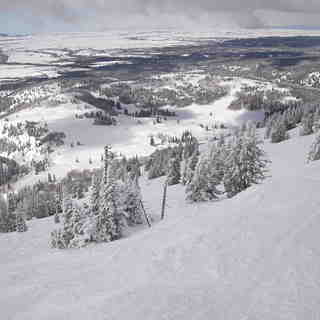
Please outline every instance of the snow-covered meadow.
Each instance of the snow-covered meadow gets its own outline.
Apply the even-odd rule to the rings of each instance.
[[[116,152],[128,156],[147,156],[156,149],[150,145],[150,137],[154,136],[158,144],[159,142],[158,135],[179,136],[186,130],[190,130],[200,141],[204,142],[212,135],[214,130],[218,133],[220,129],[214,129],[214,125],[225,124],[229,126],[239,125],[249,120],[262,121],[263,117],[263,111],[249,112],[244,109],[232,111],[227,108],[236,97],[236,93],[240,91],[243,86],[255,83],[250,80],[235,78],[222,83],[230,89],[227,95],[208,105],[198,105],[194,104],[183,108],[167,107],[176,112],[176,117],[171,117],[161,123],[154,124],[154,118],[133,118],[122,114],[117,117],[118,124],[114,126],[95,126],[92,119],[77,119],[75,114],[81,114],[88,111],[95,110],[95,108],[83,103],[73,104],[69,95],[57,95],[62,103],[55,106],[48,106],[48,101],[44,100],[40,105],[24,109],[9,116],[5,119],[0,119],[0,128],[6,124],[15,124],[22,121],[33,121],[47,124],[50,131],[57,132],[62,132],[66,133],[65,146],[57,148],[55,152],[50,154],[50,167],[49,171],[54,173],[58,177],[63,177],[72,169],[90,169],[101,166],[101,155],[106,144],[112,145],[112,149]],[[18,181],[17,187],[37,181],[42,177],[47,179],[47,172],[38,175],[30,174]],[[57,97],[55,92],[52,97]],[[88,163],[90,158],[93,163]],[[27,157],[33,157],[29,153]],[[78,141],[81,145],[77,146]],[[72,143],[74,147],[70,147]]]

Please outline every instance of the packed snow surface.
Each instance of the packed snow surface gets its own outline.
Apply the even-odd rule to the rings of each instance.
[[[306,163],[306,155],[315,136],[299,137],[293,131],[291,139],[279,144],[265,143],[265,149],[272,162],[268,179],[231,199],[208,203],[187,204],[182,186],[169,187],[165,221],[159,222],[162,180],[142,181],[144,201],[148,211],[155,219],[152,229],[147,228],[115,242],[91,246],[83,249],[57,250],[49,248],[49,233],[54,227],[53,218],[30,221],[28,232],[20,234],[0,234],[0,294],[1,318],[13,320],[34,319],[117,319],[204,319],[238,320],[251,319],[320,319],[320,252],[319,248],[320,208],[319,192],[320,184],[320,162]]]

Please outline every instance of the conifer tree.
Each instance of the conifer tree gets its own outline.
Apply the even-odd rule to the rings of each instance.
[[[308,159],[309,161],[313,161],[320,160],[320,135],[317,135],[315,140],[312,145],[308,155]]]
[[[275,121],[273,122],[271,132],[271,142],[274,143],[278,143],[288,139],[289,136],[287,132],[286,126],[282,117]]]
[[[186,191],[187,195],[187,199],[195,202],[202,201],[207,201],[217,199],[221,193],[217,187],[220,182],[220,174],[217,169],[217,165],[216,158],[214,154],[211,149],[206,151],[201,154],[195,168],[191,182],[187,186]]]
[[[6,195],[4,194],[0,194],[0,232],[8,232],[7,229],[7,221],[8,211]]]
[[[61,249],[68,248],[70,242],[74,236],[73,233],[72,221],[73,209],[73,203],[71,199],[69,194],[64,190],[63,197],[63,211],[61,216],[62,222],[62,228],[54,231],[51,234],[51,243],[52,247]]]
[[[100,192],[100,198],[99,211],[98,215],[96,219],[97,222],[96,227],[95,240],[98,242],[106,242],[116,240],[121,237],[121,213],[119,212],[117,194],[117,188],[113,170],[114,166],[112,165],[112,161],[110,161],[110,166],[107,159],[105,162],[104,172],[104,176],[101,187]]]
[[[152,158],[151,164],[148,173],[148,179],[152,179],[160,177],[166,174],[165,157],[165,152],[168,152],[168,150],[164,151],[165,150],[156,150],[153,155]]]
[[[182,183],[182,184],[186,185],[190,184],[193,178],[196,167],[199,160],[199,152],[197,151],[195,151],[192,156],[188,159],[184,176],[181,181]]]
[[[22,208],[19,208],[16,213],[16,231],[22,233],[22,232],[26,232],[28,230],[25,219],[25,213]]]
[[[121,202],[121,209],[123,212],[125,217],[128,224],[129,225],[141,224],[143,222],[142,213],[141,203],[142,199],[141,192],[139,184],[138,177],[134,177],[134,180],[129,177],[122,183],[122,187],[119,191],[122,193]]]
[[[174,185],[179,184],[181,176],[180,158],[179,158],[177,154],[174,154],[172,159],[170,160],[169,167],[169,171],[167,179],[168,185]]]
[[[254,129],[250,129],[245,132],[237,132],[234,136],[228,147],[228,154],[225,160],[224,173],[223,179],[225,190],[228,196],[231,197],[244,190],[254,184],[258,183],[264,179],[268,160],[266,160],[264,151],[259,146],[261,142],[258,138]]]
[[[69,247],[72,248],[80,248],[86,245],[90,240],[90,235],[86,234],[84,230],[85,225],[87,217],[84,214],[81,208],[75,205],[74,204],[72,211],[72,215],[70,221],[70,223],[72,227],[72,234],[73,236],[69,243]]]
[[[300,135],[303,136],[312,134],[313,132],[314,117],[312,112],[307,112],[303,117],[301,122]]]
[[[99,208],[100,190],[101,181],[96,173],[94,173],[92,177],[92,180],[90,194],[90,208],[92,213],[96,215],[98,212]]]

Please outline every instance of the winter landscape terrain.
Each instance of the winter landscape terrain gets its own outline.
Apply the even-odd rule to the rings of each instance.
[[[16,36],[0,36],[0,319],[240,319],[320,319],[319,189],[320,185],[320,34],[315,31],[283,30],[239,30],[234,31],[180,32],[161,30],[149,32],[109,32]]]

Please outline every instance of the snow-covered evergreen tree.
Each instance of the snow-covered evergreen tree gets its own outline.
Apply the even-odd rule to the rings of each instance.
[[[301,122],[300,135],[302,136],[309,135],[313,133],[314,118],[314,114],[311,112],[307,112],[303,117]]]
[[[92,213],[97,214],[99,209],[100,190],[101,180],[95,172],[92,177],[92,180],[90,194],[90,208]]]
[[[166,168],[167,170],[166,163],[166,159],[164,158],[169,158],[168,155],[168,150],[156,150],[153,154],[151,158],[152,158],[149,170],[148,171],[148,179],[152,179],[160,177],[166,174]]]
[[[191,156],[190,158],[186,159],[183,160],[181,164],[181,174],[180,183],[184,185],[185,185],[189,184],[192,180],[196,166],[198,162],[199,158],[199,153],[197,149]]]
[[[244,132],[240,132],[236,133],[228,146],[228,154],[225,160],[223,183],[228,197],[231,197],[244,190],[252,185],[260,182],[265,178],[266,168],[268,161],[265,156],[264,152],[260,147],[261,142],[257,137],[254,127]]]
[[[99,210],[98,214],[96,218],[96,231],[94,237],[97,242],[106,242],[116,240],[121,237],[121,230],[122,220],[121,213],[118,207],[117,188],[113,169],[114,167],[112,163],[115,160],[111,160],[109,166],[109,163],[105,163],[105,166],[107,166],[107,176],[104,176],[101,187],[100,191]]]
[[[179,158],[177,154],[173,154],[173,158],[170,161],[169,166],[169,170],[167,178],[168,185],[174,185],[179,184],[181,176],[180,158]]]
[[[91,235],[86,232],[85,233],[86,222],[86,218],[88,218],[84,213],[83,209],[79,206],[75,204],[74,205],[72,211],[72,217],[71,215],[70,223],[72,227],[72,234],[73,236],[69,243],[68,247],[73,248],[80,248],[86,245],[91,239]]]
[[[120,206],[119,206],[125,217],[128,225],[142,224],[143,220],[142,215],[141,200],[142,202],[141,190],[139,184],[138,177],[133,178],[132,180],[129,176],[125,181],[121,183],[119,190],[121,197],[120,202]]]
[[[22,232],[26,232],[28,229],[25,218],[25,213],[23,209],[21,208],[19,208],[16,213],[16,231],[22,233]]]
[[[288,136],[286,125],[284,121],[283,117],[281,117],[272,123],[271,136],[271,142],[274,143],[278,143],[283,141],[289,138],[289,134]]]
[[[73,203],[68,193],[64,192],[63,205],[63,212],[61,217],[62,221],[62,228],[54,231],[51,234],[51,243],[52,247],[61,249],[68,248],[70,243],[70,242],[74,236],[73,231],[72,221],[73,211]]]
[[[5,194],[0,194],[0,232],[8,232],[7,229],[7,224],[8,208],[6,196]]]
[[[218,160],[217,153],[213,153],[212,146],[207,151],[201,154],[199,160],[196,165],[192,180],[187,186],[186,191],[187,195],[187,199],[195,202],[202,201],[207,201],[217,199],[221,193],[217,187],[221,181],[220,174],[217,164],[218,164]]]
[[[0,232],[12,232],[16,231],[16,216],[14,211],[16,206],[15,203],[15,198],[14,194],[8,193],[10,194],[0,194]]]
[[[313,161],[320,160],[320,135],[317,135],[315,140],[312,145],[308,155],[308,159],[309,161]]]

